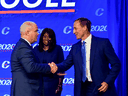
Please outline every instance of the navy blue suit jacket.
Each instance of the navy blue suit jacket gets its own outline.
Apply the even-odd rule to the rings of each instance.
[[[49,65],[47,64],[40,64],[36,62],[38,62],[37,58],[36,58],[31,46],[23,39],[21,38],[17,43],[11,55],[11,65],[12,79],[11,92],[11,96],[41,96],[41,90],[42,92],[41,84],[42,86],[41,81],[42,83],[41,78],[40,72],[41,73],[47,74],[50,73],[50,69],[51,70]]]
[[[92,36],[90,56],[90,69],[92,81],[93,81],[95,85],[95,89],[94,92],[97,91],[103,81],[107,83],[108,83],[109,87],[108,89],[104,94],[104,96],[116,96],[115,88],[114,83],[114,82],[116,78],[119,73],[121,66],[120,62],[116,54],[115,53],[113,48],[109,40],[104,38],[100,38]],[[82,63],[81,46],[81,41],[79,41],[79,42],[73,45],[71,50],[65,61],[61,64],[57,65],[58,67],[58,72],[67,70],[73,65],[74,65],[75,75],[74,92],[74,96],[81,96],[80,94],[81,90],[82,74]],[[110,70],[109,63],[111,64],[111,68]]]

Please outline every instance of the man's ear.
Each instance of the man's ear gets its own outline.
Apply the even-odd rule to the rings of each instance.
[[[84,30],[87,31],[88,31],[86,24],[84,27],[83,25]]]
[[[31,32],[27,31],[26,30],[25,35],[29,35],[30,33]]]

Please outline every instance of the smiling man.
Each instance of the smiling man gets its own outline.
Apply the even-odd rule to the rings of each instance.
[[[11,92],[11,96],[41,96],[42,88],[42,77],[41,79],[42,74],[46,74],[55,73],[56,69],[57,70],[56,66],[50,65],[50,66],[46,63],[47,64],[43,64],[39,63],[39,61],[37,57],[33,51],[31,44],[37,41],[38,33],[38,29],[37,25],[33,22],[29,21],[27,21],[23,23],[20,28],[21,37],[14,48],[11,55],[11,65],[12,79]]]
[[[119,60],[116,54],[115,53],[113,48],[110,42],[107,38],[101,38],[93,36],[90,32],[91,28],[91,21],[86,18],[80,18],[76,20],[75,21],[73,26],[74,28],[73,33],[75,34],[77,39],[80,39],[80,41],[73,45],[71,50],[65,61],[61,64],[58,64],[58,72],[65,71],[69,69],[72,65],[74,65],[75,75],[74,92],[74,96],[117,96],[114,84],[114,82],[120,71],[121,65]],[[111,67],[110,69],[109,64],[110,62]]]

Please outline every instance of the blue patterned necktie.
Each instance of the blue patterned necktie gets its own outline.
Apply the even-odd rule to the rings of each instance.
[[[86,50],[85,41],[83,41],[81,50],[82,54],[83,62],[83,70],[82,81],[85,82],[86,80]]]

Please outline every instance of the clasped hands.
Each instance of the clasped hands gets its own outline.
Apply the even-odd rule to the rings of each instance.
[[[47,64],[51,67],[51,72],[54,74],[58,69],[57,65],[53,62]]]

